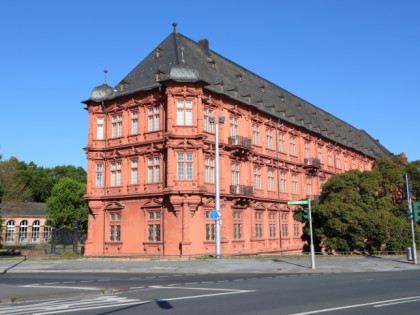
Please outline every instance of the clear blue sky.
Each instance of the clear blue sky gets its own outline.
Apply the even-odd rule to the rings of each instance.
[[[404,151],[410,161],[420,160],[420,61],[420,0],[339,0],[207,1],[125,1],[75,1],[40,1],[5,0],[0,3],[0,92],[0,152],[5,160],[13,156],[21,160],[46,167],[69,164],[86,168],[86,160],[83,148],[87,143],[87,114],[81,101],[88,99],[92,88],[103,83],[103,70],[108,68],[108,83],[114,86],[127,74],[172,31],[172,22],[178,22],[178,32],[194,40],[209,39],[211,49],[360,129],[365,130],[396,155]]]

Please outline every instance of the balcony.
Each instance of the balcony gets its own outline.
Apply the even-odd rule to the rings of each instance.
[[[252,148],[252,142],[250,138],[248,138],[240,136],[232,136],[228,138],[228,144],[232,146],[244,148],[251,150]]]
[[[253,186],[237,185],[230,185],[230,194],[234,195],[238,195],[253,196]]]
[[[321,168],[321,161],[319,159],[315,158],[305,158],[303,167],[306,168]]]

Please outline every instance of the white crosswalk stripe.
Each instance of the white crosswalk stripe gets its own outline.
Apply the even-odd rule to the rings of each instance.
[[[137,304],[149,303],[138,299],[132,299],[116,296],[101,296],[99,297],[90,297],[66,299],[59,299],[28,304],[18,304],[0,305],[0,314],[15,315],[31,314],[36,315],[56,314],[94,309],[116,307]]]

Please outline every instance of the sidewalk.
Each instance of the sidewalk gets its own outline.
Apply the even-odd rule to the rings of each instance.
[[[172,260],[128,259],[118,258],[112,259],[108,258],[102,259],[85,258],[74,260],[39,260],[19,258],[15,259],[0,259],[0,273],[59,272],[121,272],[144,273],[199,273],[203,274],[214,273],[315,273],[360,272],[384,271],[419,270],[420,266],[407,261],[406,256],[323,256],[315,258],[316,269],[311,269],[310,257],[292,258],[279,256],[278,258],[260,258],[256,259],[238,258],[191,260]]]

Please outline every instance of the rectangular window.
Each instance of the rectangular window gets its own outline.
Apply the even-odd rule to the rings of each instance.
[[[206,224],[205,229],[206,237],[206,241],[214,241],[215,239],[215,225],[214,221],[210,218],[210,211],[207,211],[205,212],[206,216]]]
[[[290,154],[295,156],[296,154],[296,149],[295,138],[294,136],[290,136]]]
[[[257,189],[261,189],[261,168],[257,167],[254,167],[254,188]]]
[[[272,129],[267,129],[266,132],[266,148],[269,149],[273,149],[273,142]]]
[[[293,194],[297,194],[298,192],[298,175],[296,174],[292,174],[292,192]]]
[[[281,236],[285,238],[287,238],[289,236],[288,233],[288,224],[281,224]]]
[[[239,174],[240,176],[239,169],[239,164],[231,164],[231,185],[239,185]]]
[[[348,157],[346,156],[344,156],[344,171],[348,171]]]
[[[306,180],[306,192],[308,196],[311,196],[312,194],[312,181],[311,177],[307,177]]]
[[[279,133],[278,136],[278,151],[281,152],[285,152],[285,137],[284,133]]]
[[[215,183],[215,160],[211,158],[205,158],[205,182],[208,183]]]
[[[109,216],[109,228],[110,226],[109,233],[109,240],[113,242],[120,242],[121,240],[121,224],[120,226],[121,214],[119,213],[110,213]]]
[[[241,240],[242,238],[242,224],[240,223],[234,223],[234,240]]]
[[[209,120],[209,117],[213,116],[213,112],[211,109],[205,108],[204,108],[204,131],[207,132],[214,133],[214,124],[211,124]]]
[[[304,147],[304,157],[306,158],[310,158],[310,143],[306,141],[305,140]]]
[[[104,138],[104,118],[97,118],[97,139],[99,140],[103,140]]]
[[[296,238],[300,236],[300,231],[299,224],[295,223],[294,224],[294,237]]]
[[[230,137],[237,137],[238,135],[238,119],[234,117],[230,117]]]
[[[257,145],[259,145],[259,127],[258,125],[254,125],[252,126],[253,130],[252,144]]]
[[[272,170],[268,170],[268,177],[267,186],[268,184],[267,189],[269,191],[275,191],[275,178],[274,171]]]
[[[131,163],[131,184],[135,185],[138,184],[138,161],[136,160],[132,160]]]
[[[160,221],[161,217],[161,213],[159,212],[152,212],[152,211],[148,213],[149,220],[148,229],[148,241],[151,242],[160,242],[161,240],[161,223]]]
[[[256,212],[255,215],[255,238],[258,239],[262,239],[263,235],[262,226],[262,218],[263,216],[261,212]]]
[[[133,135],[138,134],[138,113],[137,111],[133,111],[132,114],[132,121],[131,132]]]
[[[150,157],[152,158],[148,158],[148,183],[156,183],[160,182],[160,158],[158,157]]]
[[[119,114],[115,116],[112,116],[112,138],[121,137],[122,137],[122,114]]]
[[[115,187],[116,186],[121,186],[121,162],[116,162],[112,163],[111,164],[111,186]]]
[[[321,164],[322,162],[323,155],[322,152],[322,147],[320,146],[318,146],[318,158],[320,162]]]
[[[280,192],[285,193],[287,193],[287,174],[285,172],[281,172],[280,175]]]
[[[177,156],[177,160],[178,180],[192,180],[193,178],[193,154],[191,153],[178,153]]]
[[[270,213],[269,216],[270,225],[269,223],[270,234],[270,238],[275,238],[277,234],[276,232],[277,228],[276,219],[276,213]]]
[[[159,106],[153,106],[155,107],[150,107],[146,110],[148,110],[148,132],[160,130],[160,111]]]
[[[336,163],[335,167],[339,169],[341,169],[341,155],[337,152],[336,151],[335,158],[335,165]]]
[[[234,211],[233,214],[234,223],[233,226],[233,239],[236,240],[241,240],[242,238],[242,216],[240,211]]]
[[[332,166],[333,165],[332,162],[333,164],[332,159],[332,151],[330,150],[328,150],[328,162],[327,160],[328,166]]]
[[[101,164],[96,164],[96,188],[100,188],[103,187],[103,165]]]
[[[184,126],[192,126],[193,119],[192,118],[192,101],[177,101],[177,125]]]

